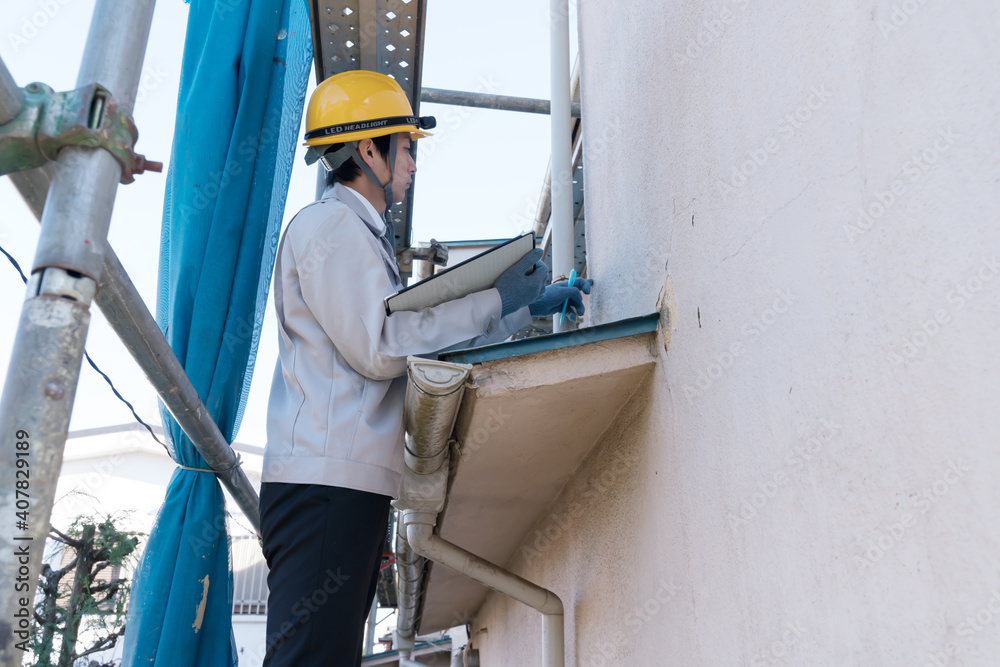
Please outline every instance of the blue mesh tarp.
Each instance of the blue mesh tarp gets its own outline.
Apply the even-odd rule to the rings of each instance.
[[[249,388],[300,123],[311,58],[311,44],[307,0],[192,0],[185,39],[176,124],[164,203],[156,320],[228,442],[236,434]],[[177,468],[172,478],[134,580],[125,637],[123,666],[214,667],[238,664],[232,640],[232,577],[223,493],[214,474]],[[174,458],[185,467],[208,467],[165,408],[162,415]]]

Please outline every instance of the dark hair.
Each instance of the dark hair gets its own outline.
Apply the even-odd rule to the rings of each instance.
[[[326,181],[327,187],[331,186],[336,182],[346,183],[352,181],[363,174],[362,170],[358,166],[353,159],[349,159],[334,171],[326,173]],[[387,160],[390,147],[391,134],[372,138],[373,143],[378,154]],[[334,144],[328,147],[328,152],[337,150],[345,144]]]

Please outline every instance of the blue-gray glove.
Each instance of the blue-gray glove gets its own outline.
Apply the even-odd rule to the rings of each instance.
[[[502,302],[502,316],[506,316],[533,302],[542,294],[547,276],[548,268],[541,260],[543,253],[541,249],[537,248],[529,252],[516,264],[504,272],[497,280],[494,285],[500,295]]]
[[[583,315],[585,311],[581,293],[589,295],[593,284],[593,279],[576,278],[572,287],[565,281],[559,282],[547,286],[542,296],[534,302],[529,305],[529,311],[533,317],[544,317],[560,313],[564,302],[568,301],[566,314],[572,321],[576,321],[577,317]]]

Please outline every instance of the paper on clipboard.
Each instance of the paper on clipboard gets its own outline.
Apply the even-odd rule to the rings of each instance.
[[[399,311],[415,311],[430,307],[480,291],[491,288],[502,273],[522,259],[535,245],[534,232],[529,232],[488,250],[387,297],[385,303],[387,315]]]

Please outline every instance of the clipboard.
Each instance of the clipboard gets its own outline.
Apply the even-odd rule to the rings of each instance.
[[[445,269],[426,279],[386,297],[384,301],[387,316],[399,311],[415,311],[430,307],[493,287],[499,276],[519,261],[536,246],[534,232],[528,232],[505,242],[497,245],[456,265]]]

